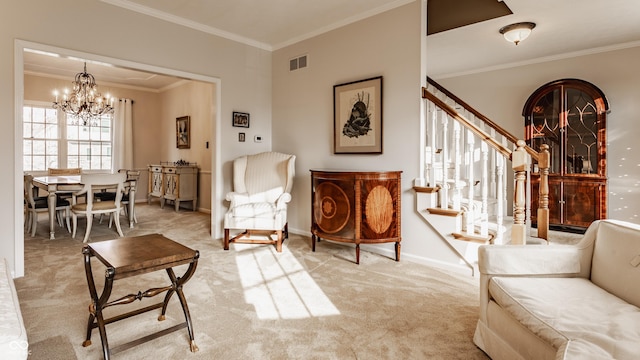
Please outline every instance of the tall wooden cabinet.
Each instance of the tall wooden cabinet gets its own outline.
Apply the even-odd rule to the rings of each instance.
[[[395,242],[395,249],[396,261],[400,260],[401,222],[401,171],[375,172],[318,170],[311,170],[312,198],[312,224],[311,228],[312,238],[312,250],[315,251],[316,241],[321,238],[341,242],[354,243],[356,248],[356,263],[359,264],[360,244],[364,243],[373,244],[378,243]]]
[[[549,189],[549,227],[564,230],[585,230],[594,220],[607,218],[606,127],[606,117],[609,110],[608,102],[602,91],[592,84],[579,79],[562,79],[545,84],[536,90],[528,99],[523,110],[525,122],[525,138],[528,145],[539,152],[542,144],[548,145],[550,154]],[[532,221],[535,226],[538,203],[539,174],[537,164],[533,163],[532,177]]]
[[[181,201],[191,201],[193,211],[196,211],[197,199],[198,195],[197,188],[197,184],[198,170],[197,165],[187,164],[189,165],[178,165],[171,163],[157,165],[148,165],[149,172],[148,193],[148,203],[155,197],[160,199],[161,208],[163,208],[165,201],[174,201],[175,212],[179,210]]]

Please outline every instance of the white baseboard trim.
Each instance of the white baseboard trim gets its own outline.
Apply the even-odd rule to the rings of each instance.
[[[434,267],[443,270],[471,276],[474,275],[470,268],[464,264],[455,264],[434,259],[418,256],[401,251],[400,259],[419,264]],[[370,252],[389,257],[395,260],[395,250],[367,244],[362,244],[361,249]],[[294,234],[311,237],[311,232],[298,229],[289,228],[289,232]],[[346,246],[355,247],[354,244],[334,242],[335,243]]]

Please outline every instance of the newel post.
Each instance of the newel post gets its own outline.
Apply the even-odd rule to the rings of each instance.
[[[526,244],[526,236],[525,213],[526,197],[525,193],[526,187],[525,181],[526,177],[526,172],[528,168],[528,157],[524,147],[527,144],[522,140],[518,140],[516,149],[512,154],[512,165],[514,173],[515,182],[514,191],[514,200],[513,216],[514,222],[511,235],[511,244],[518,245]]]
[[[537,212],[537,216],[538,238],[548,240],[549,220],[549,185],[548,181],[550,165],[550,159],[549,146],[546,144],[541,144],[538,163],[540,173],[539,192],[539,204]]]

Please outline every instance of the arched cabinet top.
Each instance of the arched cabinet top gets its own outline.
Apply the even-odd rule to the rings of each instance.
[[[537,90],[533,92],[527,100],[523,108],[522,115],[525,117],[533,112],[533,108],[544,95],[556,89],[570,88],[582,91],[593,98],[598,114],[608,113],[610,110],[608,100],[602,91],[596,86],[591,83],[584,80],[571,78],[566,78],[552,81],[541,86]]]

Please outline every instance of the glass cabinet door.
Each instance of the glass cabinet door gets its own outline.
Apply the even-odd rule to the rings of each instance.
[[[530,124],[527,125],[528,129],[528,145],[534,149],[539,150],[542,144],[548,144],[551,160],[550,173],[560,173],[561,166],[563,165],[561,161],[563,150],[560,128],[560,115],[562,114],[560,89],[556,89],[544,95],[540,99],[535,105],[531,114]]]
[[[598,140],[599,124],[597,115],[597,111],[594,100],[591,96],[580,90],[570,88],[566,90],[566,125],[565,129],[567,150],[565,174],[596,174],[600,173],[598,168],[599,164],[598,153]]]

